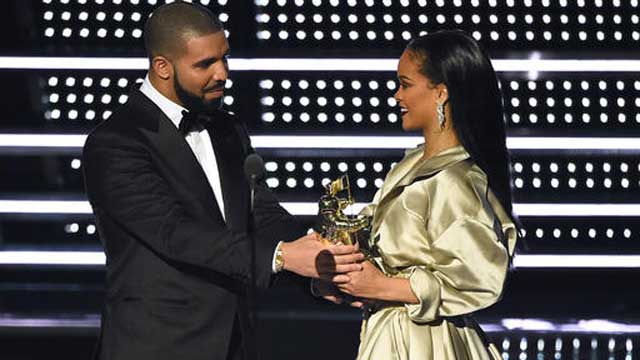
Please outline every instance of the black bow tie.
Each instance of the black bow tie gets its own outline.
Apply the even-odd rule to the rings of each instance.
[[[206,128],[206,125],[211,122],[211,118],[206,115],[201,113],[191,112],[184,110],[182,112],[183,116],[181,120],[179,125],[178,130],[183,136],[187,136],[191,132],[196,131],[198,132]]]

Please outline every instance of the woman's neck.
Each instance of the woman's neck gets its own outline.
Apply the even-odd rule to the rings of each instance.
[[[450,128],[447,128],[440,132],[426,133],[423,134],[425,139],[425,144],[424,148],[423,159],[428,159],[447,149],[455,147],[460,145],[460,142],[454,130]]]

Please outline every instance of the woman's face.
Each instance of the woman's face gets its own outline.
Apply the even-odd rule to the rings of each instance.
[[[437,119],[437,113],[436,109],[438,100],[446,102],[446,86],[443,84],[435,86],[430,79],[420,73],[420,65],[416,56],[409,50],[405,50],[402,55],[399,61],[397,73],[399,84],[398,90],[394,96],[401,110],[402,122],[402,126],[404,131],[415,130],[422,130],[426,133],[438,130],[439,126]]]

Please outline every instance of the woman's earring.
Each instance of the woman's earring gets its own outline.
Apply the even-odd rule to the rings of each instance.
[[[437,101],[437,117],[440,128],[443,130],[445,126],[445,118],[444,105],[442,101]]]

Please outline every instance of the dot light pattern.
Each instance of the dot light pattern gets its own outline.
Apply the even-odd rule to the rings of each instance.
[[[258,26],[256,37],[262,42],[271,46],[307,47],[311,44],[324,49],[339,48],[353,48],[357,46],[372,46],[372,52],[379,46],[392,47],[396,49],[404,47],[407,41],[423,33],[443,29],[458,28],[466,31],[491,49],[556,49],[560,47],[591,50],[595,46],[610,48],[635,48],[640,40],[640,33],[637,28],[640,21],[638,0],[623,1],[585,0],[572,1],[532,0],[481,1],[477,0],[303,0],[254,0],[258,8],[256,19]]]
[[[40,78],[40,84],[43,90],[41,101],[44,111],[44,118],[48,121],[64,126],[77,126],[81,128],[92,127],[101,121],[108,119],[117,107],[127,102],[130,93],[141,85],[145,74],[138,71],[98,72],[81,73],[77,72],[58,73]],[[226,87],[228,91],[224,101],[227,107],[232,107],[235,99],[232,91],[233,81],[229,80]]]
[[[169,1],[163,0],[40,0],[35,7],[35,22],[38,26],[37,32],[42,43],[48,46],[53,46],[58,52],[64,48],[88,49],[95,51],[104,51],[112,53],[131,52],[142,54],[144,50],[142,40],[144,23],[154,9]],[[195,2],[211,9],[223,23],[227,23],[229,19],[230,0],[200,0]]]
[[[469,0],[254,0],[254,8],[234,5],[231,0],[201,0],[195,1],[210,8],[225,23],[235,18],[241,26],[237,44],[253,48],[260,43],[259,51],[279,52],[283,49],[313,51],[350,53],[363,46],[370,46],[368,53],[389,54],[395,55],[415,36],[440,29],[458,28],[466,31],[492,50],[553,50],[561,47],[570,50],[592,50],[596,47],[610,49],[634,49],[640,41],[638,26],[640,19],[638,0],[539,0],[504,0]],[[62,50],[51,45],[60,45],[69,50],[91,49],[111,53],[141,53],[141,40],[144,21],[156,7],[166,2],[162,0],[42,0],[36,3],[34,14],[39,42],[56,51]],[[314,49],[307,47],[311,43]]]
[[[640,161],[636,154],[620,154],[614,155],[598,153],[554,154],[519,151],[511,151],[512,190],[515,203],[636,203],[636,195],[640,189]],[[278,154],[278,150],[261,150],[266,162],[267,184],[285,201],[315,201],[322,193],[325,182],[348,173],[357,202],[369,202],[382,183],[387,173],[402,156],[402,150],[367,150],[346,154],[342,150],[326,151],[322,156],[312,149],[301,152],[294,149],[287,154]],[[38,193],[45,191],[61,190],[68,192],[83,192],[82,161],[79,156],[29,156],[18,158],[0,157],[0,163],[6,168],[22,169],[20,175],[33,180],[17,181],[12,177],[3,177],[0,183],[5,191]],[[292,157],[291,153],[300,153]]]
[[[556,74],[551,78],[533,80],[519,79],[503,79],[501,85],[504,95],[506,117],[510,128],[542,128],[617,131],[635,131],[640,123],[640,82],[635,75],[622,73],[618,76],[580,74],[582,75]]]
[[[637,202],[635,195],[640,191],[640,161],[636,155],[580,154],[545,155],[512,151],[512,191],[515,203],[566,203],[581,202],[602,203]],[[402,156],[401,150],[383,156],[367,153],[357,157],[345,155],[337,157],[319,156],[299,157],[282,156],[266,158],[267,183],[282,199],[303,199],[314,202],[322,192],[324,183],[345,173],[350,175],[354,197],[359,202],[367,202],[371,200],[376,190],[381,186],[387,172]]]
[[[554,359],[559,360],[592,359],[629,360],[637,358],[638,354],[638,336],[634,334],[615,334],[607,335],[603,334],[565,333],[555,333],[552,329],[536,334],[532,332],[528,333],[524,332],[507,336],[499,334],[489,334],[491,339],[501,352],[503,360],[521,360]]]
[[[636,154],[591,154],[587,153],[555,155],[547,154],[530,154],[524,155],[512,151],[511,155],[512,165],[512,184],[514,197],[517,202],[589,202],[606,203],[633,202],[637,200],[635,195],[640,189],[640,163]]]
[[[251,129],[263,132],[299,130],[304,131],[337,131],[376,134],[402,133],[400,112],[394,97],[398,87],[393,74],[373,72],[331,74],[321,73],[282,73],[272,74],[244,72],[231,72],[225,104],[230,111],[245,112],[245,120]],[[539,134],[567,136],[567,130],[571,130],[571,136],[601,136],[604,130],[608,135],[640,136],[640,82],[630,73],[594,75],[583,73],[555,74],[532,80],[500,73],[505,110],[505,119],[508,132],[511,136]],[[143,79],[144,73],[137,71],[68,71],[54,73],[40,78],[45,119],[64,122],[68,125],[91,125],[108,117],[118,105],[124,102],[132,88]],[[238,93],[232,86],[235,81],[242,85],[243,91]],[[259,113],[248,109],[260,109]],[[252,120],[257,115],[260,119]]]
[[[381,157],[365,156],[360,157],[344,156],[336,158],[320,157],[316,156],[301,158],[294,157],[265,157],[266,183],[278,195],[281,200],[286,199],[305,199],[309,201],[317,201],[324,192],[324,185],[344,174],[349,174],[352,192],[356,202],[367,202],[371,201],[376,190],[381,187],[386,174],[400,157],[396,156]]]
[[[513,192],[515,203],[569,203],[573,202],[606,203],[633,202],[640,187],[640,161],[635,155],[569,154],[539,154],[516,151],[512,153],[512,169],[514,180]],[[345,173],[349,174],[355,200],[362,203],[369,202],[382,184],[385,176],[402,156],[402,151],[377,151],[373,153],[364,151],[359,155],[346,155],[338,150],[329,151],[322,156],[307,150],[308,154],[280,155],[277,150],[264,152],[267,185],[271,187],[281,201],[294,202],[316,202],[323,193],[323,185]],[[524,239],[529,245],[529,253],[602,253],[607,254],[640,250],[640,230],[635,221],[613,215],[609,217],[560,217],[522,216]],[[82,171],[82,159],[78,156],[55,156],[42,157],[29,156],[18,158],[0,158],[2,164],[8,168],[26,169],[21,172],[19,181],[14,177],[3,177],[1,183],[4,192],[28,193],[36,197],[50,196],[54,192],[79,193],[83,192]],[[85,217],[77,218],[73,214],[43,227],[32,227],[29,231],[40,234],[29,237],[36,239],[53,237],[61,244],[77,242],[95,234],[94,224]],[[4,231],[13,231],[24,227],[24,222],[3,221]],[[8,243],[19,237],[7,236]]]
[[[523,227],[522,232],[524,241],[528,246],[528,253],[551,254],[625,254],[640,251],[640,228],[637,223],[624,218],[608,217],[591,217],[587,220],[583,217],[546,218],[542,217],[521,217]]]
[[[640,81],[631,73],[591,75],[582,73],[544,75],[535,80],[499,74],[505,107],[505,117],[507,128],[513,134],[519,131],[530,135],[531,131],[563,134],[568,129],[579,131],[583,134],[618,131],[627,135],[640,133],[640,113]],[[270,128],[305,127],[323,128],[364,130],[363,125],[368,129],[380,129],[400,131],[401,120],[394,96],[398,86],[394,75],[386,73],[354,73],[333,75],[292,73],[288,74],[275,74],[260,80],[259,85],[261,91],[262,119],[265,126]]]
[[[377,129],[398,129],[400,120],[399,109],[393,96],[398,85],[388,74],[364,73],[328,77],[324,74],[305,74],[277,75],[258,81],[262,94],[260,101],[263,109],[262,120],[267,127],[299,126],[320,128],[327,127],[337,130],[355,128],[372,130]]]
[[[586,222],[584,217],[565,217],[561,219],[556,219],[536,217],[521,217],[523,240],[526,245],[528,254],[601,254],[605,255],[622,254],[640,251],[640,227],[636,222],[614,217],[590,217]],[[0,231],[4,236],[6,246],[46,245],[53,249],[63,246],[70,246],[95,247],[99,246],[95,223],[91,217],[77,217],[69,216],[63,219],[30,220],[29,224],[22,219],[3,219],[3,227]],[[347,213],[356,214],[348,209]],[[38,226],[32,226],[35,220]],[[311,217],[306,217],[311,221]]]

